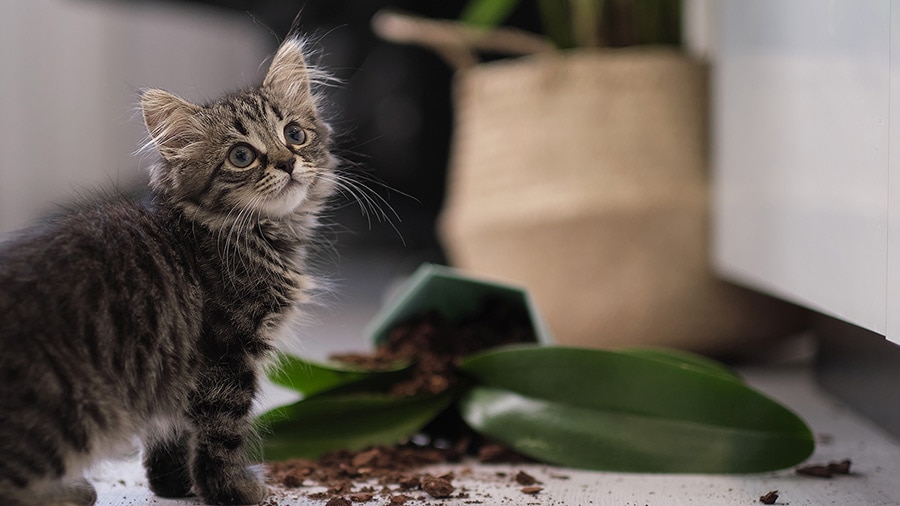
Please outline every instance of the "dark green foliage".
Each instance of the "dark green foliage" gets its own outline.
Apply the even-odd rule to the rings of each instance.
[[[660,45],[678,45],[681,41],[681,1],[675,0],[536,0],[545,35],[560,49],[597,46],[614,47],[655,44]],[[470,0],[462,14],[462,20],[469,24],[487,29],[501,25],[520,4],[520,0]]]
[[[655,349],[607,351],[533,345],[520,345],[493,349],[465,359],[459,369],[473,381],[471,386],[429,397],[393,398],[381,394],[383,373],[352,372],[349,376],[358,391],[371,387],[371,393],[342,394],[343,383],[335,382],[330,390],[317,390],[314,397],[263,415],[270,434],[266,445],[268,458],[314,457],[333,449],[358,450],[372,445],[397,443],[410,437],[457,400],[463,420],[473,430],[538,460],[576,468],[645,472],[746,473],[786,468],[804,460],[814,449],[813,435],[803,421],[789,410],[741,382],[739,378],[716,361],[684,352]],[[312,376],[330,378],[347,372],[322,366],[292,368],[273,373],[280,384],[310,385],[328,382]]]

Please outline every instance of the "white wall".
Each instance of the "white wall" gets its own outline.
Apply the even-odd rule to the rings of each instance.
[[[724,0],[717,7],[714,59],[714,106],[715,258],[718,270],[727,277],[781,296],[900,341],[900,174],[900,127],[897,105],[900,101],[900,2],[888,0]]]
[[[160,87],[193,100],[203,100],[256,82],[260,75],[260,65],[275,45],[275,37],[245,14],[234,14],[209,8],[187,8],[164,3],[115,2],[62,0],[0,0],[0,233],[20,227],[80,191],[90,188],[133,185],[143,179],[142,163],[131,155],[144,139],[144,129],[136,110],[139,90],[144,87]]]

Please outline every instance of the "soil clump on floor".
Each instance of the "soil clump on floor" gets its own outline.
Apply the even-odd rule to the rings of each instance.
[[[441,416],[424,429],[425,445],[407,443],[391,447],[379,446],[357,452],[343,451],[331,452],[315,460],[294,459],[266,464],[269,483],[291,490],[306,487],[324,487],[325,491],[307,493],[308,498],[323,500],[332,505],[368,502],[378,495],[388,498],[390,504],[402,504],[411,500],[421,501],[454,497],[467,497],[466,492],[457,490],[452,473],[436,477],[421,470],[426,466],[459,462],[467,454],[483,462],[527,462],[526,458],[498,444],[485,441],[464,426],[457,414],[449,413]],[[395,326],[371,354],[347,353],[331,355],[332,360],[370,370],[393,370],[400,364],[411,364],[402,377],[388,387],[385,393],[398,397],[439,394],[464,382],[458,368],[464,357],[479,351],[508,344],[532,342],[536,341],[529,317],[523,308],[499,301],[490,301],[474,316],[453,323],[433,312],[416,317]],[[267,506],[278,506],[277,497],[272,497]]]

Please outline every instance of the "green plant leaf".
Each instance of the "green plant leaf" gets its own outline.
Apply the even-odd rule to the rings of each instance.
[[[616,350],[619,353],[626,354],[643,358],[665,362],[684,368],[717,376],[723,379],[730,379],[741,381],[741,378],[732,370],[719,362],[703,356],[681,350],[657,348],[628,348]]]
[[[589,409],[541,399],[530,398],[507,390],[489,387],[476,387],[463,398],[460,405],[463,418],[476,431],[502,442],[521,453],[548,463],[570,467],[600,470],[632,472],[711,473],[743,473],[768,471],[788,467],[805,459],[812,451],[813,443],[811,437],[784,431],[760,431],[741,428],[716,426],[674,419],[653,417],[612,410]]]
[[[497,26],[506,20],[518,3],[519,0],[471,0],[464,9],[461,15],[461,20],[466,23],[476,26],[487,28],[491,28]]]
[[[812,452],[815,443],[807,425],[788,409],[722,372],[711,374],[709,365],[685,367],[684,362],[632,353],[559,347],[518,346],[492,350],[466,359],[460,368],[484,386],[467,395],[461,405],[464,418],[473,428],[535,458],[557,464],[598,469],[657,472],[751,472],[778,469],[800,462]]]
[[[390,369],[373,371],[346,365],[322,364],[290,355],[283,354],[274,368],[270,370],[267,375],[270,381],[298,392],[307,397],[342,387],[359,383],[380,383],[395,376],[400,372],[408,368],[410,364],[399,363]]]
[[[262,415],[259,419],[265,439],[264,449],[266,458],[270,460],[293,458],[316,458],[327,452],[342,449],[353,451],[376,445],[396,444],[412,436],[451,404],[458,392],[449,391],[437,396],[406,398],[395,398],[382,395],[360,394],[337,396],[325,395],[300,401],[294,404],[270,411]]]

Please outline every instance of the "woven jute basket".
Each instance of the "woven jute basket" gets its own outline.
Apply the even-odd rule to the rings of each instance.
[[[530,291],[558,344],[597,347],[663,345],[712,354],[734,353],[748,344],[789,334],[800,326],[795,307],[718,280],[711,271],[709,252],[709,186],[707,174],[707,66],[676,51],[659,48],[637,49],[558,51],[476,65],[462,65],[455,77],[455,127],[445,209],[440,218],[440,236],[453,265],[475,273],[523,285]]]

